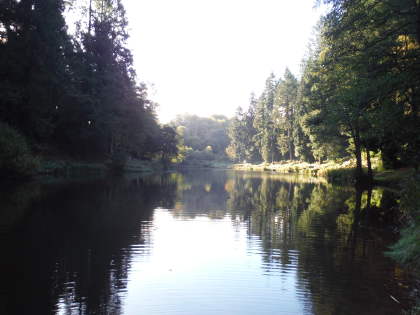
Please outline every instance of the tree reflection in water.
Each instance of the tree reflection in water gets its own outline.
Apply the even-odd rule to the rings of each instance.
[[[3,294],[8,306],[6,314],[50,314],[58,311],[59,306],[64,313],[97,314],[119,314],[132,256],[134,243],[141,253],[141,245],[146,242],[149,234],[148,225],[140,222],[151,222],[154,208],[159,206],[172,207],[176,184],[160,176],[150,178],[130,180],[115,179],[66,184],[43,187],[44,195],[34,200],[30,209],[11,230],[7,239],[8,253],[2,269],[8,281],[3,281]]]
[[[169,209],[175,218],[192,218],[202,215],[215,219],[230,217],[234,226],[238,222],[245,224],[250,238],[256,237],[260,240],[263,263],[261,267],[264,274],[296,269],[299,292],[309,314],[395,314],[408,305],[405,275],[391,261],[383,256],[383,251],[395,239],[390,227],[394,226],[397,196],[387,190],[360,191],[350,187],[337,187],[313,179],[241,172],[196,171],[139,177],[100,180],[49,185],[33,184],[31,189],[21,189],[21,203],[16,203],[18,190],[2,199],[2,223],[7,226],[6,236],[1,241],[5,256],[1,263],[2,279],[1,295],[8,314],[46,314],[58,312],[73,314],[121,314],[133,257],[137,255],[148,255],[154,210],[159,207]],[[401,306],[390,299],[391,295],[399,299]]]

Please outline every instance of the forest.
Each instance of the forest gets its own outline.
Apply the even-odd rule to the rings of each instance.
[[[286,68],[283,74],[268,74],[262,93],[252,94],[248,104],[238,108],[233,118],[220,115],[201,117],[191,114],[180,115],[166,124],[159,122],[157,114],[159,104],[152,99],[142,78],[136,74],[132,52],[128,47],[128,21],[122,0],[0,0],[0,180],[30,178],[55,168],[54,163],[85,163],[91,167],[99,165],[108,171],[123,173],[127,166],[154,165],[156,170],[199,168],[229,168],[233,165],[275,165],[298,162],[312,164],[352,162],[351,179],[328,191],[315,183],[319,179],[309,178],[310,188],[288,185],[268,180],[277,173],[236,173],[234,181],[224,181],[219,185],[189,183],[181,176],[174,182],[157,179],[148,190],[131,196],[129,188],[114,191],[126,198],[135,215],[140,215],[134,205],[145,208],[147,217],[158,206],[176,209],[176,194],[185,194],[196,209],[205,204],[205,195],[215,193],[215,200],[227,200],[217,210],[228,208],[230,215],[250,218],[249,227],[263,241],[277,221],[270,217],[277,208],[289,213],[282,222],[286,225],[293,221],[297,230],[310,231],[311,218],[335,220],[330,234],[356,242],[357,238],[348,231],[374,226],[371,213],[387,228],[395,226],[386,223],[389,215],[401,231],[399,241],[386,250],[388,255],[420,275],[420,177],[418,171],[420,160],[420,0],[316,0],[314,5],[328,6],[328,11],[318,23],[298,75]],[[101,203],[105,214],[111,208],[116,218],[121,215],[110,201],[112,184],[102,184],[96,202],[85,190],[79,201],[90,209]],[[375,172],[379,171],[409,170],[409,175],[399,180],[389,191],[382,186],[379,193],[372,193]],[[83,207],[75,203],[81,222],[85,221]],[[10,203],[12,208],[26,201],[20,197]],[[98,214],[93,213],[91,220],[96,227]],[[253,176],[267,176],[260,184]],[[264,226],[263,216],[269,217],[267,231]],[[345,189],[356,183],[354,194]],[[55,233],[65,239],[64,232],[58,228]],[[138,178],[132,180],[130,186],[140,185]],[[122,235],[122,243],[135,238]],[[52,264],[45,267],[48,273],[56,267]],[[238,211],[259,210],[254,213],[234,213]],[[58,195],[56,209],[60,208],[62,200]],[[127,218],[129,227],[138,221]],[[69,23],[68,12],[77,19]],[[395,192],[398,202],[389,202]],[[111,220],[104,225],[114,227],[115,222]],[[3,187],[3,195],[13,196]],[[299,197],[293,205],[292,193]],[[37,193],[29,188],[25,195]],[[335,283],[336,277],[331,277],[327,282]],[[158,203],[168,197],[168,204]],[[348,262],[344,253],[339,259]],[[303,257],[309,263],[313,256]],[[30,229],[40,230],[38,224]],[[64,206],[71,210],[73,203]]]
[[[371,155],[379,155],[385,169],[408,167],[418,168],[420,157],[420,118],[419,114],[420,80],[419,48],[420,36],[420,5],[418,1],[404,0],[375,1],[371,0],[350,1],[342,0],[327,0],[332,9],[319,22],[314,40],[310,43],[307,55],[303,61],[301,78],[297,78],[287,69],[282,77],[276,78],[273,73],[267,78],[264,90],[260,96],[251,95],[249,107],[238,109],[229,131],[231,141],[227,151],[230,157],[239,162],[274,162],[288,160],[315,162],[351,158],[356,159],[356,178],[372,177]],[[367,167],[367,174],[363,174],[363,166]]]
[[[230,119],[223,115],[214,115],[210,117],[202,117],[187,114],[178,116],[168,124],[175,129],[177,134],[177,157],[172,160],[180,166],[191,167],[222,167],[230,163],[226,150],[229,144],[228,130],[230,125]]]
[[[420,142],[419,113],[419,3],[411,0],[361,1],[329,0],[323,2],[332,7],[319,23],[302,65],[301,75],[297,78],[288,68],[280,78],[271,73],[260,96],[252,95],[248,106],[239,109],[232,120],[220,115],[207,118],[183,115],[166,125],[159,124],[156,113],[157,104],[148,97],[146,85],[137,78],[133,65],[133,56],[127,47],[128,31],[126,14],[121,0],[66,1],[62,0],[24,0],[20,1],[1,1],[0,6],[0,146],[0,170],[5,175],[27,175],[40,164],[39,156],[60,157],[91,161],[111,161],[111,165],[122,166],[127,159],[162,160],[165,164],[176,163],[193,166],[198,161],[206,161],[265,162],[294,161],[321,162],[331,160],[355,158],[357,178],[372,177],[371,156],[380,157],[384,168],[418,167]],[[70,10],[78,17],[74,31],[69,33],[64,14]],[[362,173],[365,165],[368,174]]]
[[[38,156],[67,157],[80,160],[103,160],[108,159],[118,165],[129,157],[147,160],[159,155],[164,160],[176,153],[175,132],[171,127],[159,125],[156,115],[156,103],[149,99],[146,86],[139,81],[133,66],[133,57],[127,46],[127,19],[121,0],[93,0],[88,2],[55,0],[0,1],[0,167],[2,175],[28,175],[39,163]],[[64,15],[67,10],[76,11],[78,18],[74,34],[69,34]]]
[[[266,79],[264,92],[258,96],[252,95],[248,107],[238,109],[229,129],[230,142],[227,152],[231,159],[244,164],[249,163],[255,168],[255,164],[264,162],[272,165],[297,161],[319,164],[330,161],[355,161],[354,168],[338,169],[336,173],[347,174],[342,181],[347,184],[352,182],[359,186],[370,186],[375,183],[372,159],[380,162],[375,171],[398,170],[412,170],[409,176],[396,177],[397,187],[403,199],[399,207],[406,225],[399,241],[394,247],[390,255],[402,263],[413,266],[418,270],[420,258],[420,209],[418,200],[420,183],[418,172],[420,157],[420,2],[409,0],[389,0],[385,1],[365,0],[325,0],[331,9],[319,22],[315,34],[302,65],[301,76],[297,77],[288,70],[279,78],[272,74]],[[418,314],[418,307],[412,314]]]

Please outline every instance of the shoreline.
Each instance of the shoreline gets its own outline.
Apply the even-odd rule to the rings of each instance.
[[[254,164],[249,163],[233,164],[232,169],[240,171],[247,171],[266,172],[282,174],[296,174],[317,177],[324,177],[330,182],[335,183],[350,182],[354,182],[354,175],[356,162],[352,160],[348,160],[340,163],[330,161],[325,163],[311,163],[294,161]],[[405,168],[390,170],[383,170],[377,164],[373,168],[373,185],[392,186],[397,185],[415,174],[415,170],[410,168]],[[365,174],[367,169],[364,168]]]

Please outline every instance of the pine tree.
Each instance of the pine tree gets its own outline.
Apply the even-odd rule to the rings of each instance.
[[[262,157],[265,162],[272,162],[278,159],[279,154],[276,143],[277,133],[276,126],[273,115],[275,94],[275,91],[277,83],[274,74],[271,74],[267,79],[265,89],[258,101],[256,108],[254,123],[254,126],[257,131],[256,137],[255,137]]]
[[[298,82],[289,69],[286,69],[283,79],[278,84],[276,89],[275,110],[273,111],[278,131],[277,141],[280,152],[285,159],[294,160],[295,158],[295,146],[293,134],[298,125],[296,119],[296,102]]]
[[[50,139],[54,131],[57,113],[64,103],[68,84],[68,62],[66,53],[70,45],[63,16],[64,4],[62,0],[27,0],[15,1],[4,1],[1,5],[2,13],[0,17],[5,30],[2,35],[2,44],[0,44],[0,93],[2,97],[0,101],[0,114],[2,118],[12,125],[22,130],[25,134],[39,143]]]

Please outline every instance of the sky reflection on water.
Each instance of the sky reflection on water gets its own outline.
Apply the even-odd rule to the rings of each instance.
[[[396,197],[393,193],[383,189],[360,193],[351,188],[330,186],[312,179],[253,173],[216,171],[198,171],[139,177],[102,179],[53,185],[38,183],[12,189],[3,195],[0,220],[5,231],[0,241],[8,254],[0,264],[3,280],[0,295],[5,314],[269,314],[398,314],[409,305],[410,280],[390,259],[383,257],[383,252],[396,237],[388,227],[393,225]],[[396,303],[390,296],[396,297],[401,303]]]

